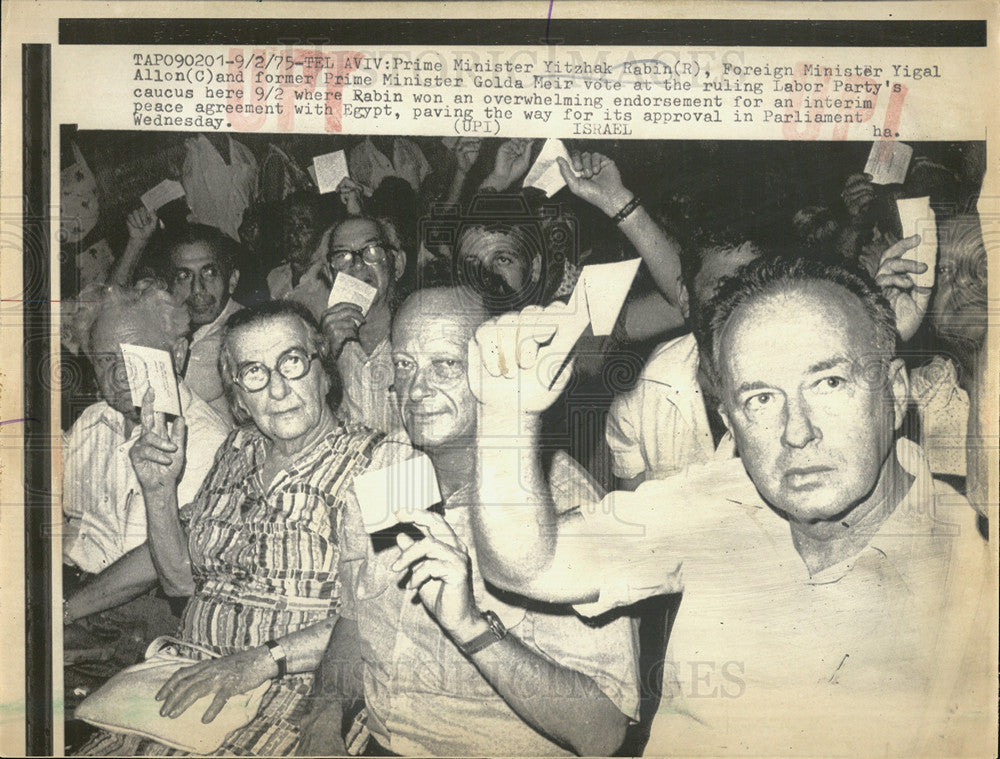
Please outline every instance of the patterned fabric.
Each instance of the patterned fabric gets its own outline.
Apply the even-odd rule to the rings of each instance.
[[[261,478],[268,440],[253,426],[234,431],[220,450],[214,466],[197,498],[180,513],[189,528],[189,546],[196,589],[183,614],[180,637],[225,655],[252,648],[323,621],[340,610],[340,583],[337,573],[340,556],[339,533],[341,513],[353,499],[352,479],[373,464],[373,452],[382,435],[366,430],[336,429],[303,454],[293,467],[278,474],[266,488]],[[231,733],[215,755],[279,756],[292,753],[299,739],[299,724],[306,711],[313,673],[292,674],[271,683],[257,718],[244,729]],[[177,751],[143,738],[101,732],[82,749],[80,755],[179,755]],[[194,649],[183,653],[203,659]]]

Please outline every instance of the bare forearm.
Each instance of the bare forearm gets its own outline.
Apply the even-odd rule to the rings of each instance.
[[[512,634],[472,656],[474,664],[511,708],[534,728],[580,755],[589,756],[609,756],[619,747],[624,737],[627,719],[589,676],[555,663],[531,650]]]
[[[482,407],[479,416],[477,471],[478,497],[473,508],[471,520],[481,573],[488,579],[501,587],[516,591],[548,566],[555,546],[557,512],[541,466],[538,447],[538,417],[511,413]]]
[[[123,287],[129,285],[140,257],[146,246],[145,242],[130,239],[126,245],[122,255],[116,263],[111,275],[111,282]]]
[[[681,277],[680,258],[681,252],[680,245],[659,226],[641,204],[618,225],[645,262],[658,289],[671,306],[679,309]]]
[[[72,622],[125,603],[141,595],[156,586],[157,574],[151,560],[147,544],[142,544],[129,552],[98,575],[89,583],[66,601],[66,622]]]
[[[164,590],[169,596],[191,596],[194,591],[194,586],[187,543],[187,537],[178,515],[177,492],[175,485],[153,492],[144,492],[147,517],[148,542],[152,562]]]

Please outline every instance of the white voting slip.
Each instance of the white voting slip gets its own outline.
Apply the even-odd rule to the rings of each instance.
[[[317,185],[319,193],[323,194],[335,191],[342,179],[349,176],[346,157],[343,150],[313,157],[313,177]]]
[[[927,265],[926,272],[910,275],[916,285],[922,287],[930,287],[934,285],[937,250],[936,217],[930,206],[929,197],[896,200],[903,236],[908,237],[914,234],[920,234],[921,241],[918,247],[903,254],[904,258],[921,262]]]
[[[338,272],[335,279],[328,298],[327,307],[343,302],[354,303],[360,307],[365,316],[368,312],[377,293],[377,289],[363,281],[343,272]]]
[[[571,160],[568,152],[561,140],[557,139],[547,139],[535,162],[529,170],[523,182],[523,187],[534,187],[543,190],[549,198],[565,185],[556,159],[562,156],[569,164]]]
[[[872,175],[872,183],[881,185],[890,184],[900,184],[904,182],[913,150],[909,145],[893,140],[882,140],[873,143],[863,172]]]
[[[170,354],[166,351],[147,347],[128,344],[121,344],[133,406],[140,406],[147,389],[151,386],[155,394],[154,411],[177,415],[181,413],[177,383]]]
[[[426,509],[442,500],[435,472],[430,460],[425,454],[419,455],[377,471],[367,472],[354,478],[354,488],[366,531],[373,533],[399,523],[395,513],[404,514]]]
[[[146,192],[140,198],[143,205],[151,212],[155,213],[158,209],[174,200],[185,196],[185,192],[181,183],[170,179],[165,179],[157,185]]]

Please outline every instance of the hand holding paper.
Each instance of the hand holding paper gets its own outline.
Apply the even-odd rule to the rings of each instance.
[[[186,426],[183,416],[178,416],[168,429],[163,413],[154,411],[155,393],[151,387],[144,395],[141,406],[141,435],[128,453],[138,482],[147,496],[154,492],[176,487],[184,467],[185,458]],[[152,504],[155,499],[146,500],[147,505]]]
[[[361,280],[351,276],[344,272],[338,272],[335,279],[328,298],[327,306],[331,307],[338,303],[346,302],[358,305],[363,315],[366,316],[378,292],[376,288]]]
[[[528,171],[523,183],[523,187],[535,187],[544,191],[549,198],[561,189],[565,184],[557,159],[561,158],[571,167],[571,157],[560,139],[547,139],[535,162]]]
[[[167,351],[122,343],[121,348],[125,364],[133,406],[141,406],[147,389],[152,388],[155,394],[154,411],[180,416],[181,412],[176,376],[174,370],[171,356]]]

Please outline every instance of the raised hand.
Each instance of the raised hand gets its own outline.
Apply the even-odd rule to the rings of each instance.
[[[873,185],[871,176],[866,174],[854,174],[847,178],[841,194],[841,198],[853,226],[862,226],[869,222],[875,198],[875,189]]]
[[[497,151],[493,171],[482,184],[482,188],[491,188],[501,192],[505,190],[519,178],[525,174],[530,166],[532,139],[512,139],[504,142]]]
[[[411,574],[405,587],[416,591],[425,608],[458,643],[465,643],[482,631],[483,621],[475,602],[471,581],[471,566],[467,549],[446,521],[436,513],[420,511],[405,516],[425,534],[424,540],[416,541],[401,532],[396,538],[402,553],[392,566],[393,571]]]
[[[364,188],[349,177],[344,177],[339,183],[336,188],[341,202],[345,207],[348,214],[352,216],[362,215],[362,195]]]
[[[580,309],[557,302],[547,307],[529,306],[519,313],[509,313],[480,325],[469,344],[468,362],[470,387],[477,400],[492,411],[508,411],[513,414],[538,414],[550,406],[564,389],[572,374],[572,361],[566,360],[577,339],[586,327],[587,317]]]
[[[924,273],[928,266],[924,263],[902,257],[907,251],[917,247],[921,240],[920,235],[913,235],[898,242],[887,250],[883,255],[875,280],[892,307],[896,317],[896,325],[902,340],[907,341],[916,333],[926,313],[929,304],[932,288],[928,287],[918,287],[910,275]]]
[[[168,430],[163,413],[153,411],[155,393],[150,386],[144,395],[141,407],[141,423],[142,433],[131,449],[129,455],[139,483],[145,493],[149,494],[176,487],[184,467],[185,457],[186,425],[183,416],[178,416]]]
[[[329,342],[333,358],[339,357],[345,343],[350,340],[357,340],[360,327],[365,323],[365,317],[361,309],[356,303],[342,302],[329,307],[323,314],[321,318],[321,327]]]
[[[151,237],[155,230],[158,222],[157,214],[150,212],[144,205],[140,205],[130,212],[126,220],[127,224],[129,239],[133,242],[141,245],[145,245]]]
[[[480,151],[482,142],[480,138],[470,137],[460,137],[454,149],[456,158],[458,171],[463,174],[467,174],[475,163],[478,158]]]
[[[633,198],[634,194],[624,187],[618,167],[610,158],[599,153],[577,152],[571,156],[571,165],[562,158],[556,158],[563,178],[570,190],[575,195],[597,207],[609,216],[613,216]]]

